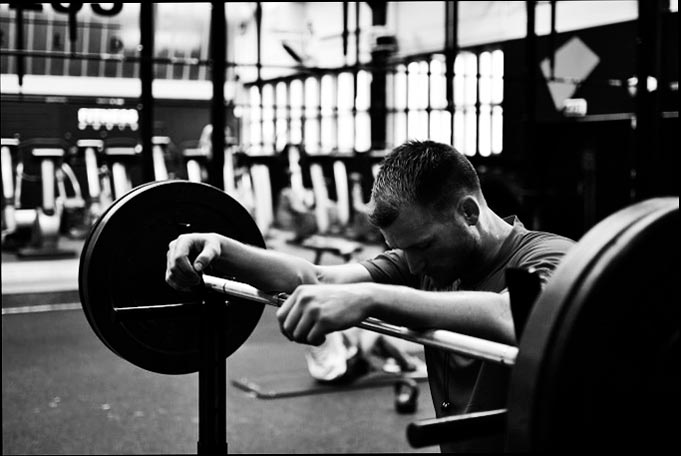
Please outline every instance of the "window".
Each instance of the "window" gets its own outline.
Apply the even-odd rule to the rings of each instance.
[[[429,139],[450,144],[453,130],[453,146],[468,156],[489,156],[501,153],[503,146],[503,52],[499,50],[479,52],[461,51],[457,56],[454,63],[453,94],[454,104],[450,111],[447,106],[446,63],[444,55],[435,54],[426,59],[413,60],[396,66],[387,79],[387,138],[389,147],[393,147],[411,139]]]
[[[503,148],[503,76],[504,58],[502,50],[462,50],[454,60],[454,75],[452,83],[453,105],[447,106],[446,56],[438,54],[407,60],[394,66],[386,75],[386,131],[387,147],[392,148],[410,139],[429,139],[452,144],[460,151],[468,156],[491,156],[501,153]],[[366,70],[359,70],[355,73],[346,70],[332,71],[322,75],[290,77],[264,83],[262,105],[257,95],[252,94],[250,102],[251,118],[250,145],[267,154],[281,149],[285,143],[303,144],[309,153],[362,152],[371,150],[371,133],[370,102],[371,72]]]
[[[319,76],[299,77],[268,81],[262,85],[262,105],[259,92],[255,84],[249,88],[250,94],[247,105],[238,107],[239,112],[251,113],[245,118],[244,137],[248,143],[248,148],[251,153],[273,153],[282,149],[286,143],[303,144],[307,152],[325,154],[336,152],[368,151],[371,147],[370,91],[371,73],[360,69],[356,76],[350,71],[332,72]]]

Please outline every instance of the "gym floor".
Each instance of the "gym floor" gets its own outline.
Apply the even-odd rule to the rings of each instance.
[[[3,454],[96,454],[195,453],[198,435],[198,374],[168,376],[142,370],[115,355],[97,337],[89,326],[79,303],[77,289],[78,259],[83,241],[62,238],[60,246],[76,251],[76,257],[67,260],[19,261],[14,255],[2,252],[2,400]],[[283,398],[261,399],[234,386],[231,381],[246,378],[253,380],[302,378],[306,382],[305,346],[289,342],[280,335],[273,308],[266,308],[254,333],[227,361],[227,440],[229,453],[270,453],[437,452],[438,448],[413,449],[406,440],[405,429],[411,421],[435,416],[427,383],[419,382],[418,408],[414,414],[399,414],[395,411],[393,385],[351,388]],[[267,240],[268,248],[291,252],[313,261],[314,252],[287,243],[287,232],[273,232]],[[381,250],[379,246],[367,245],[360,256],[369,257]],[[339,263],[341,258],[326,253],[321,260],[325,264]]]

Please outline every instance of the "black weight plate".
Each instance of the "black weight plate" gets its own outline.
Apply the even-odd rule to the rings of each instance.
[[[511,451],[580,451],[586,448],[597,451],[644,451],[669,448],[675,441],[680,424],[678,414],[681,391],[680,358],[681,310],[679,298],[679,198],[658,198],[639,203],[610,216],[587,233],[566,257],[534,306],[519,347],[519,355],[512,373],[508,402],[507,449]]]
[[[168,244],[179,235],[188,232],[216,232],[251,245],[265,248],[265,243],[257,226],[245,208],[221,190],[209,185],[176,180],[150,183],[136,188],[113,203],[93,227],[85,243],[81,257],[79,275],[79,290],[84,311],[93,330],[110,349],[133,364],[150,371],[167,374],[183,374],[197,371],[199,367],[199,317],[193,316],[120,322],[116,317],[114,308],[158,305],[185,302],[201,302],[201,297],[195,294],[178,292],[165,284],[166,255]],[[225,323],[226,339],[226,357],[234,352],[248,337],[257,324],[263,310],[263,304],[230,299]]]

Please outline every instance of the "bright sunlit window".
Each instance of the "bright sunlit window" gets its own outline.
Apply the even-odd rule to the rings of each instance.
[[[439,54],[394,66],[386,75],[386,129],[387,147],[392,148],[410,139],[428,139],[451,144],[466,155],[487,157],[501,153],[503,148],[504,55],[502,50],[485,50],[478,52],[460,51],[454,62],[452,86],[453,105],[448,107],[445,55]],[[371,128],[370,107],[371,71],[358,70],[356,74],[349,71],[304,77],[264,84],[261,92],[251,87],[248,132],[253,152],[272,153],[282,149],[286,143],[303,144],[308,153],[363,152],[371,150]]]
[[[439,54],[432,55],[429,61],[416,60],[404,65],[398,65],[388,74],[386,87],[387,127],[386,137],[391,148],[410,139],[429,139],[446,143],[452,142],[457,149],[468,156],[489,156],[501,153],[503,146],[503,50],[479,52],[461,51],[454,61],[453,96],[453,116],[447,105],[446,56]]]

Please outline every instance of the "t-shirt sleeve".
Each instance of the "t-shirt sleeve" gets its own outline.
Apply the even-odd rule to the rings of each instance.
[[[406,259],[403,251],[397,249],[384,252],[371,259],[362,261],[359,263],[368,270],[374,282],[387,284],[400,285],[415,287],[418,285],[418,277],[410,273]]]
[[[535,233],[535,238],[526,246],[517,266],[522,268],[535,270],[538,274],[542,283],[544,287],[555,270],[563,259],[565,255],[575,244],[575,242],[567,238],[546,233]]]

